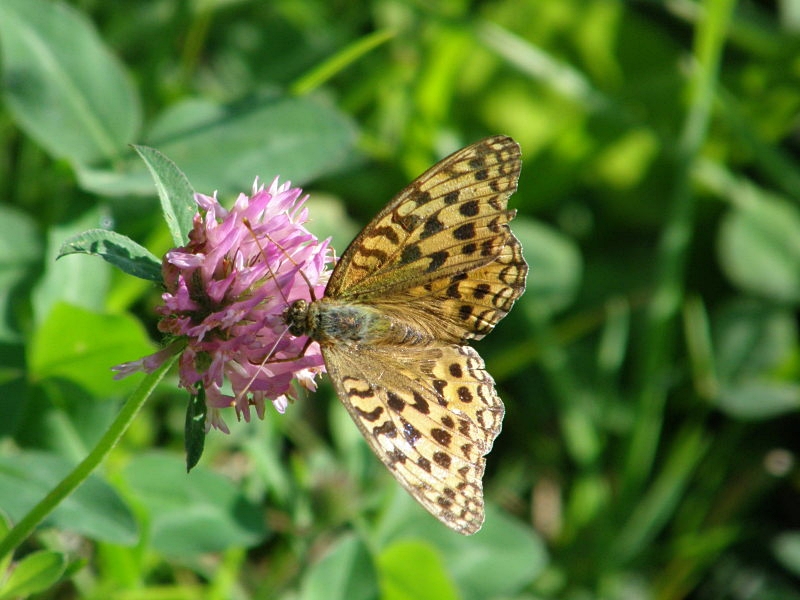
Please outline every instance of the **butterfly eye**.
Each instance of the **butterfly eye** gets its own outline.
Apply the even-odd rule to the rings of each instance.
[[[285,323],[289,326],[289,330],[294,336],[308,335],[307,315],[308,317],[308,304],[306,300],[300,299],[291,303],[286,312],[284,317]]]

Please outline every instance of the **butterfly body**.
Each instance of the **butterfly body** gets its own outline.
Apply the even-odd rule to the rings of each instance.
[[[290,315],[287,319],[291,332],[298,331],[325,346],[346,343],[399,346],[429,344],[435,339],[433,335],[422,330],[409,323],[405,323],[399,318],[367,305],[356,305],[324,298],[309,304],[302,300],[294,302],[290,308]]]
[[[484,337],[507,312],[524,290],[527,269],[519,242],[508,227],[516,212],[506,208],[508,197],[515,191],[520,167],[519,147],[510,137],[498,136],[472,144],[442,160],[401,191],[351,243],[334,269],[323,298],[309,302],[297,299],[288,308],[285,319],[293,335],[305,335],[320,344],[328,373],[338,395],[372,449],[402,485],[428,511],[453,530],[467,535],[479,530],[484,520],[482,480],[486,456],[501,428],[505,408],[479,354],[466,343]]]

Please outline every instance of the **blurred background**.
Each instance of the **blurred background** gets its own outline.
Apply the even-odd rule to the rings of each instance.
[[[15,560],[45,549],[56,562],[22,589],[38,598],[223,599],[699,599],[800,598],[798,307],[800,300],[800,2],[550,0],[334,1],[0,0],[0,409],[0,510],[14,523],[93,447],[141,377],[113,382],[110,366],[149,354],[159,346],[154,309],[161,299],[156,285],[124,275],[93,256],[55,257],[64,239],[95,226],[119,231],[162,256],[171,246],[150,175],[127,144],[154,146],[176,162],[199,193],[218,193],[225,203],[278,174],[310,192],[311,228],[341,252],[365,223],[407,183],[447,153],[491,134],[511,134],[522,146],[523,170],[510,205],[520,211],[513,225],[531,268],[526,293],[492,335],[478,344],[507,407],[504,428],[486,462],[487,519],[483,530],[469,539],[450,532],[412,501],[369,450],[327,382],[280,415],[269,409],[263,422],[229,423],[232,434],[210,433],[200,466],[185,474],[183,432],[187,396],[170,374],[103,466],[18,549]]]

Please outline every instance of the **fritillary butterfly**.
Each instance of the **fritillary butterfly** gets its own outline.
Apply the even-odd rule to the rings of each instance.
[[[527,269],[519,242],[508,227],[516,212],[507,208],[507,200],[516,189],[521,163],[519,145],[509,137],[497,136],[481,140],[443,159],[400,192],[349,245],[332,273],[323,298],[311,302],[295,300],[284,317],[293,335],[305,335],[319,342],[328,373],[340,398],[374,452],[403,486],[424,507],[452,530],[469,535],[480,529],[484,520],[483,477],[486,456],[500,431],[505,408],[479,354],[467,344],[488,334],[524,291]]]

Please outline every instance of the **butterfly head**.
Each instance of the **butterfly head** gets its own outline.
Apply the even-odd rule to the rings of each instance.
[[[291,303],[284,314],[284,321],[288,326],[291,333],[296,336],[308,335],[309,331],[309,325],[308,321],[309,315],[309,303],[302,298]]]

